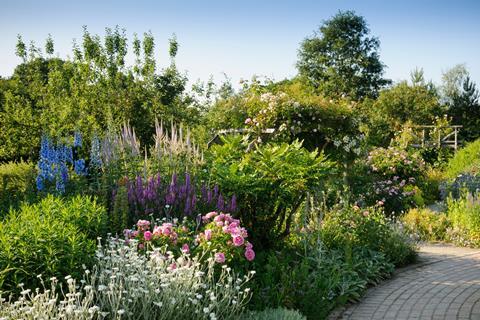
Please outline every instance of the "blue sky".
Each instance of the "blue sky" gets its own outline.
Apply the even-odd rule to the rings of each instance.
[[[190,80],[207,80],[211,74],[220,81],[224,72],[236,83],[241,79],[250,79],[252,75],[267,76],[278,80],[296,75],[295,65],[299,43],[313,32],[322,22],[341,10],[353,10],[366,18],[372,33],[381,40],[381,59],[387,65],[386,76],[395,81],[409,78],[410,71],[416,67],[423,67],[426,77],[439,84],[442,72],[458,63],[465,63],[474,81],[480,84],[480,1],[471,0],[445,1],[410,0],[396,1],[332,1],[284,0],[202,1],[198,0],[156,1],[87,0],[79,1],[48,1],[0,0],[0,76],[9,76],[20,61],[14,54],[17,33],[21,34],[26,42],[32,40],[42,47],[49,32],[54,37],[56,53],[62,58],[71,53],[72,38],[81,39],[82,25],[86,25],[91,33],[103,34],[105,27],[119,26],[125,28],[130,39],[134,32],[141,33],[151,30],[157,42],[156,57],[160,67],[168,65],[168,38],[175,32],[180,45],[176,66],[187,72]]]

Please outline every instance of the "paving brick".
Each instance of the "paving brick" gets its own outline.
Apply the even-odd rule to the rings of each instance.
[[[398,271],[391,280],[388,280],[376,287],[369,289],[362,301],[345,309],[344,312],[336,313],[336,318],[331,317],[330,319],[358,319],[362,320],[375,319],[453,319],[480,319],[480,250],[441,245],[421,246],[420,253],[420,259],[425,263],[405,268]]]

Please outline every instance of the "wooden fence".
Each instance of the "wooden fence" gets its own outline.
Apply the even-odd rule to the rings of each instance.
[[[424,125],[420,126],[415,126],[413,129],[414,141],[412,144],[412,146],[420,148],[427,148],[432,147],[437,148],[448,147],[457,150],[461,142],[458,138],[458,135],[462,126],[460,125],[454,125],[439,127],[431,125]]]

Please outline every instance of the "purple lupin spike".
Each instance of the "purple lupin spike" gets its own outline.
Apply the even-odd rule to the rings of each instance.
[[[231,199],[230,208],[230,212],[234,213],[237,209],[237,205],[236,196],[235,194],[233,195],[232,195]]]
[[[224,211],[225,207],[224,206],[224,200],[222,195],[221,194],[218,196],[217,205],[217,210],[220,211]]]

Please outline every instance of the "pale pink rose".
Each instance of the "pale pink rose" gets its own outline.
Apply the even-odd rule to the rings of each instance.
[[[233,238],[233,242],[234,246],[242,246],[244,243],[244,238],[242,236],[238,235],[234,235]]]
[[[225,254],[221,252],[219,252],[215,254],[215,262],[220,263],[224,263],[225,261]]]
[[[252,121],[252,119],[251,118],[247,118],[245,121],[245,125],[246,123],[247,125],[251,123]]]
[[[189,245],[185,243],[182,247],[181,250],[183,253],[189,253],[190,251]]]
[[[167,227],[162,227],[162,234],[165,234],[163,235],[169,236],[171,233],[171,229]]]
[[[169,266],[171,270],[175,270],[177,267],[176,263],[173,263]]]
[[[145,231],[144,234],[144,238],[146,241],[150,241],[152,238],[152,233],[149,231]]]
[[[159,236],[162,234],[162,230],[161,227],[157,226],[155,228],[154,226],[153,233],[154,235]]]
[[[245,258],[249,261],[250,261],[254,260],[255,256],[255,252],[251,249],[246,249],[245,252]]]
[[[205,238],[208,242],[211,239],[212,235],[212,230],[208,229],[206,229],[204,233],[205,234]]]
[[[139,220],[137,223],[137,227],[141,230],[147,230],[150,226],[150,222],[147,220]]]
[[[367,217],[369,215],[369,211],[364,211],[363,214],[363,216]]]
[[[224,225],[224,222],[222,221],[217,221],[216,224],[216,226],[221,227],[225,226]]]

